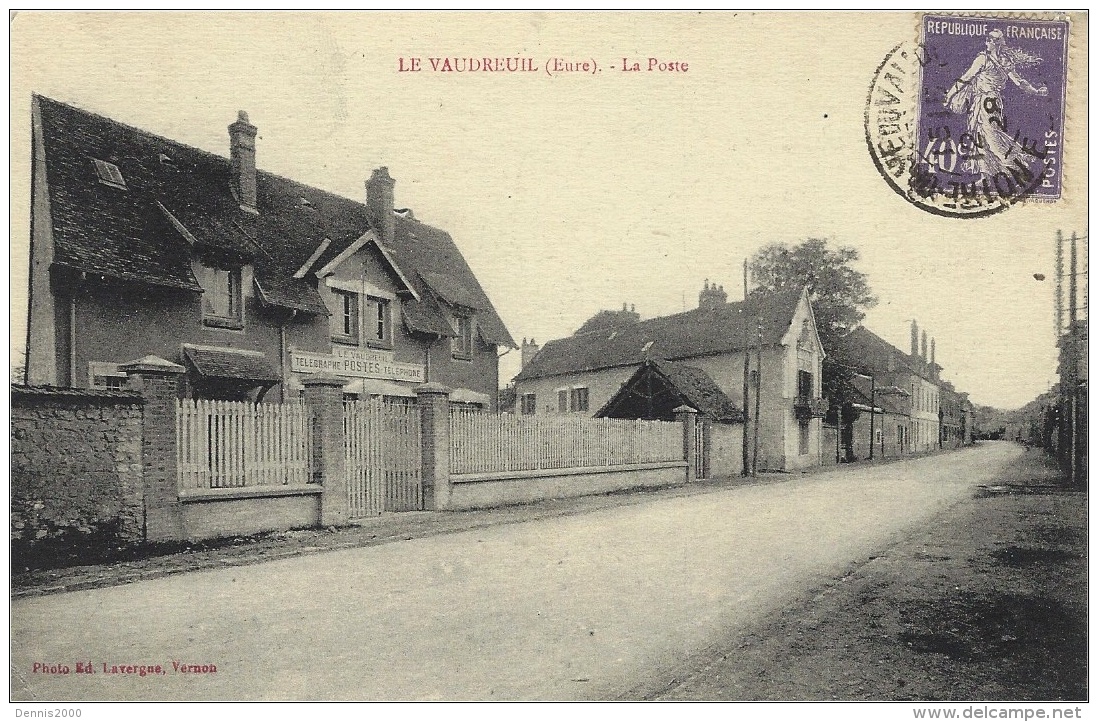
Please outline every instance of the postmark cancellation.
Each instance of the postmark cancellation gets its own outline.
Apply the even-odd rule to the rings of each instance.
[[[1070,24],[1068,20],[956,16],[927,14],[920,18],[919,42],[898,44],[877,68],[866,103],[866,137],[874,164],[896,192],[921,209],[943,216],[979,217],[997,213],[1023,201],[1054,201],[1060,197]]]

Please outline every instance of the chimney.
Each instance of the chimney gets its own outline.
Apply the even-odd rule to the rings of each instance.
[[[374,170],[370,178],[366,182],[366,202],[371,222],[375,227],[382,241],[388,244],[393,244],[395,235],[394,202],[394,192],[395,180],[390,177],[386,166]]]
[[[230,138],[230,160],[231,166],[230,181],[232,194],[243,209],[249,212],[257,213],[257,192],[255,150],[256,127],[250,123],[247,113],[242,110],[238,112],[238,120],[228,126]]]
[[[921,335],[921,357],[924,363],[927,361],[927,357],[928,339],[927,333],[924,328]]]
[[[936,364],[935,355],[935,338],[930,338],[930,371],[932,375],[932,379],[936,381],[939,379],[939,369]]]
[[[931,366],[936,365],[935,360],[935,339],[931,337],[930,342],[930,354],[929,358]]]
[[[910,347],[911,349],[910,354],[913,358],[919,356],[918,343],[918,327],[916,321],[912,319],[911,326],[911,340]]]
[[[534,337],[530,339],[529,344],[524,337],[523,339],[520,351],[521,355],[521,367],[525,368],[538,352],[540,347],[536,344]]]
[[[712,309],[717,308],[727,303],[727,295],[722,286],[716,284],[710,285],[707,278],[703,289],[699,294],[699,308],[706,309]]]

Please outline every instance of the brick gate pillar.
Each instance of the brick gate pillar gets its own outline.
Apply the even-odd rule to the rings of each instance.
[[[438,383],[430,382],[417,387],[416,391],[421,417],[421,470],[423,485],[424,508],[428,510],[443,510],[449,508],[451,499],[449,452],[449,397],[451,389]]]
[[[130,388],[141,393],[143,399],[141,452],[142,456],[144,517],[144,539],[150,542],[184,539],[183,519],[178,486],[178,452],[176,408],[184,367],[152,355],[120,365],[119,369],[127,374]]]
[[[675,419],[683,423],[683,442],[684,454],[687,465],[686,483],[691,483],[697,478],[696,457],[696,436],[697,410],[684,405],[674,409]]]
[[[305,401],[308,408],[312,434],[312,449],[313,459],[312,482],[322,484],[320,519],[321,526],[338,526],[347,524],[349,517],[349,506],[346,470],[343,398],[343,388],[347,379],[323,374],[315,374],[304,379]]]

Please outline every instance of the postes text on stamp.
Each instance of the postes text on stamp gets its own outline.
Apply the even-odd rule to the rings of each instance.
[[[1052,201],[1060,197],[1069,23],[1065,20],[966,17],[927,14],[921,19],[920,43],[898,45],[877,70],[869,95],[866,114],[866,135],[874,163],[897,192],[922,209],[944,216],[978,217],[1000,212],[1023,200]]]

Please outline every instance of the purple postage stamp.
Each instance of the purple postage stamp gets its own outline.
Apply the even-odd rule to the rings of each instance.
[[[1066,93],[1069,29],[1068,20],[926,14],[920,19],[919,44],[897,46],[878,70],[870,94],[865,127],[874,161],[894,189],[918,207],[941,216],[978,217],[1000,212],[1023,200],[1055,201],[1061,194],[1061,165]]]

